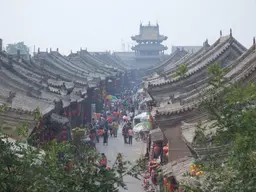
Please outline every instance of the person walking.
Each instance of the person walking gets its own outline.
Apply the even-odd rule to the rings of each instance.
[[[133,135],[134,134],[132,128],[130,127],[128,131],[129,143],[131,145],[132,145]]]
[[[108,120],[108,127],[111,138],[113,135],[113,120],[111,119],[112,120]]]
[[[103,145],[108,145],[108,129],[105,128],[104,130],[103,137]]]
[[[124,140],[124,144],[125,144],[129,143],[127,141],[127,133],[128,131],[127,124],[126,124],[123,126],[122,133]]]
[[[113,123],[114,137],[117,137],[117,134],[119,125],[117,121],[115,119]]]
[[[95,128],[96,140],[98,144],[99,142],[99,126],[100,128],[99,123],[98,121]]]

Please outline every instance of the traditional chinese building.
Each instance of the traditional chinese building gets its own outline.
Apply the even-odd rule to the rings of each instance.
[[[148,25],[140,25],[140,30],[139,35],[132,36],[131,39],[137,43],[138,44],[132,47],[132,50],[136,51],[135,52],[135,59],[137,62],[140,68],[148,67],[153,65],[163,60],[164,52],[168,48],[160,43],[164,42],[163,41],[167,40],[167,36],[161,35],[160,34],[159,30],[159,26],[158,24],[154,25],[150,25],[150,21]]]
[[[29,131],[29,137],[23,139],[29,139],[30,143],[34,145],[46,141],[53,139],[57,139],[60,141],[65,141],[71,139],[71,129],[77,127],[82,127],[91,122],[92,109],[92,105],[96,107],[96,112],[101,112],[103,105],[104,92],[118,93],[130,82],[126,79],[130,76],[125,65],[107,53],[97,54],[90,53],[85,50],[81,50],[77,53],[72,53],[67,57],[60,54],[58,48],[56,51],[50,50],[42,51],[38,49],[34,56],[29,58],[23,58],[19,51],[14,55],[10,55],[3,51],[2,46],[2,39],[0,39],[0,105],[6,105],[6,111],[0,114],[0,119],[3,124],[6,133],[17,139],[16,129],[23,123],[27,124]],[[41,115],[39,126],[34,117],[37,110]]]
[[[198,109],[201,100],[200,96],[206,90],[212,87],[208,84],[209,78],[207,70],[208,66],[214,65],[217,61],[222,68],[226,68],[228,72],[223,77],[228,80],[228,83],[240,83],[244,84],[255,81],[256,58],[255,55],[255,38],[253,41],[253,46],[248,50],[233,37],[231,29],[230,34],[224,37],[220,32],[220,37],[211,45],[206,41],[201,49],[194,53],[189,53],[176,62],[171,62],[163,67],[169,70],[163,70],[165,78],[158,75],[153,75],[147,78],[148,92],[151,96],[156,104],[151,113],[155,118],[155,122],[159,128],[151,132],[152,140],[166,139],[169,144],[167,156],[169,161],[168,165],[163,167],[164,172],[166,177],[175,178],[179,183],[184,179],[182,175],[187,172],[192,161],[191,156],[199,156],[207,151],[205,147],[199,146],[194,144],[195,134],[197,128],[198,122],[202,122],[205,128],[211,123],[207,113]],[[189,67],[184,77],[173,77],[172,75],[175,71],[175,67],[180,64],[185,64]],[[221,148],[215,147],[209,151],[219,150]],[[162,138],[160,132],[164,133],[164,138]]]

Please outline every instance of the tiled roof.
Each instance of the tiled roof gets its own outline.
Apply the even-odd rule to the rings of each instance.
[[[165,176],[174,176],[178,181],[184,177],[182,176],[191,170],[189,168],[191,164],[194,160],[192,157],[184,157],[182,158],[181,158],[176,161],[174,161],[170,162],[162,167],[164,177]]]
[[[184,57],[187,53],[187,52],[183,50],[179,50],[179,49],[174,52],[172,53],[171,54],[168,59],[167,59],[163,62],[157,65],[152,68],[148,69],[148,72],[153,72],[161,70],[165,69],[163,68],[169,65],[171,65],[179,60]]]
[[[194,74],[206,68],[208,65],[213,63],[224,53],[233,45],[239,43],[231,36],[224,36],[226,37],[221,37],[211,46],[207,52],[195,61],[191,63],[188,64],[188,71],[184,77],[178,77],[171,79],[173,80],[168,80],[164,82],[162,82],[158,84],[150,84],[149,87],[163,86],[163,85],[175,83],[176,82],[185,79]],[[243,53],[242,51],[241,55]]]
[[[140,28],[140,34],[135,36],[131,36],[132,40],[141,41],[159,40],[162,41],[167,39],[167,37],[159,34],[159,26],[157,25],[153,26],[155,25],[149,25],[145,26],[141,25]]]
[[[136,46],[132,47],[132,50],[150,51],[150,50],[154,51],[155,50],[159,51],[157,50],[161,51],[162,50],[167,50],[167,47],[161,44],[137,44],[139,45],[134,45]]]
[[[228,81],[234,83],[243,79],[247,78],[250,74],[256,70],[256,51],[255,46],[252,46],[249,50],[242,55],[229,65],[230,71],[229,69],[228,73],[223,77],[230,80]],[[203,89],[196,89],[198,90],[192,93],[194,94],[189,94],[188,97],[183,98],[184,101],[187,101],[183,104],[177,102],[173,104],[170,102],[161,107],[157,107],[155,110],[155,115],[158,116],[164,115],[181,114],[184,112],[193,110],[198,107],[201,101],[200,96],[204,92],[213,88],[209,85],[207,86],[202,86]]]
[[[172,46],[172,52],[177,50],[178,49],[183,49],[189,53],[194,53],[199,51],[202,47],[203,46]]]
[[[65,124],[69,123],[69,122],[68,118],[61,116],[57,114],[53,113],[52,115],[51,113],[50,119],[52,122],[56,122],[60,124]]]

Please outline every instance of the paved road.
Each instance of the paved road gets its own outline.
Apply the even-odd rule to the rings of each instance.
[[[140,142],[136,142],[133,138],[133,143],[132,147],[131,145],[124,144],[122,135],[121,134],[121,129],[119,128],[118,138],[113,138],[109,137],[108,144],[108,146],[103,146],[102,139],[101,137],[100,143],[96,146],[98,151],[100,152],[104,152],[110,162],[109,164],[113,163],[113,162],[116,158],[116,154],[119,152],[123,154],[124,155],[124,159],[133,162],[140,157],[140,155],[144,153],[145,149],[145,145]],[[143,192],[142,181],[138,180],[127,175],[124,178],[125,183],[127,184],[128,190],[120,189],[120,192]]]

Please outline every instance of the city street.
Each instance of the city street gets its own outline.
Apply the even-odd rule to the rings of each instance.
[[[102,139],[101,137],[100,143],[98,143],[96,147],[99,152],[105,153],[108,159],[108,165],[112,165],[113,162],[116,158],[116,154],[119,152],[123,154],[124,158],[124,159],[129,161],[134,162],[139,158],[141,154],[143,154],[145,150],[145,146],[144,143],[140,142],[136,142],[134,138],[133,141],[133,145],[124,144],[123,138],[121,132],[121,128],[119,128],[118,137],[116,138],[112,137],[114,138],[109,137],[108,144],[108,146],[103,146]],[[124,178],[125,183],[127,184],[128,190],[120,189],[120,192],[128,191],[139,192],[143,192],[142,181],[138,180],[127,175]]]

